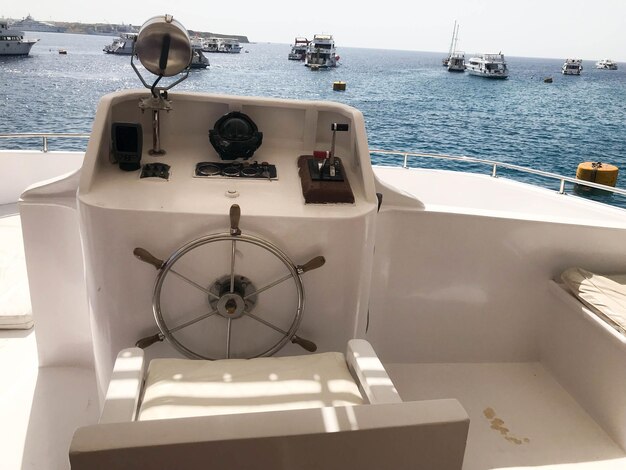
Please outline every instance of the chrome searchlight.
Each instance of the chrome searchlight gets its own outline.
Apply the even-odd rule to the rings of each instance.
[[[171,15],[166,15],[152,17],[142,25],[134,45],[134,52],[131,56],[131,66],[145,87],[151,89],[151,96],[140,100],[139,106],[142,111],[148,110],[152,111],[153,147],[148,153],[152,155],[161,155],[166,153],[160,146],[160,111],[165,109],[168,113],[171,109],[171,101],[167,97],[167,91],[188,77],[192,58],[192,50],[189,36],[185,28]],[[156,80],[150,86],[145,80],[133,61],[135,54],[146,70],[157,76]],[[184,72],[183,76],[166,86],[157,86],[163,77],[171,77]]]
[[[155,75],[168,77],[177,75],[189,67],[192,57],[192,50],[189,36],[184,27],[170,15],[156,16],[144,23],[139,32],[135,45],[135,52],[142,65],[150,72]]]

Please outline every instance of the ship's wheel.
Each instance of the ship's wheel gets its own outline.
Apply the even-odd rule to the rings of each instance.
[[[144,348],[156,342],[165,340],[187,357],[201,359],[246,358],[273,355],[290,341],[309,351],[315,351],[317,346],[312,342],[296,335],[302,319],[305,298],[301,275],[324,264],[324,258],[318,255],[303,265],[295,265],[285,253],[272,243],[260,237],[243,234],[239,228],[240,209],[237,204],[230,208],[230,231],[201,237],[186,244],[175,251],[164,261],[155,257],[144,248],[135,248],[134,255],[139,259],[156,267],[158,272],[153,291],[153,313],[159,332],[138,341],[136,346]],[[265,269],[265,273],[283,271],[270,282],[259,284],[239,269],[261,269],[274,264],[274,269]],[[212,271],[207,282],[199,277],[206,279],[206,273],[199,274],[198,267],[192,264],[200,264],[202,269]],[[219,274],[215,273],[220,261],[227,261],[228,267]],[[292,299],[293,307],[280,306],[282,298]],[[177,301],[165,300],[165,295],[177,293]],[[246,265],[242,259],[254,260]],[[209,256],[207,250],[218,251]],[[277,289],[283,289],[280,293],[271,294]]]

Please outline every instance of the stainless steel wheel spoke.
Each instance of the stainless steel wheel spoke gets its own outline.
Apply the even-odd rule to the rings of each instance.
[[[245,311],[244,314],[255,320],[276,331],[284,335],[288,335],[288,332],[287,332],[275,325],[270,322],[259,317],[249,312]]]
[[[236,240],[232,239],[231,256],[231,264],[230,283],[230,287],[229,291],[231,294],[234,293],[234,289],[235,285],[234,281],[235,273],[235,260],[236,244]]]
[[[226,344],[226,358],[229,359],[230,357],[231,334],[232,319],[229,318],[228,321],[227,325]]]
[[[283,282],[288,279],[293,278],[292,274],[288,274],[283,277],[263,287],[258,289],[255,291],[244,296],[243,299],[246,300],[251,297],[271,288]]]
[[[172,269],[168,271],[177,276],[189,284],[196,288],[200,290],[211,297],[217,300],[219,300],[219,296],[211,292],[207,289],[203,287],[186,277],[176,271]]]
[[[178,331],[198,322],[202,320],[210,317],[216,314],[217,313],[217,309],[212,310],[214,311],[209,312],[198,317],[194,319],[182,324],[168,330],[171,333]]]

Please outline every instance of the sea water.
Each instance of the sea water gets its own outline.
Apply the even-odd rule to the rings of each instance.
[[[313,72],[300,62],[287,60],[290,44],[245,44],[241,54],[206,54],[211,64],[207,70],[192,70],[188,79],[177,86],[177,90],[297,99],[338,101],[361,109],[365,118],[370,149],[381,149],[471,156],[514,164],[573,177],[580,162],[600,161],[621,167],[618,186],[626,188],[626,64],[620,63],[617,71],[595,70],[595,58],[583,58],[583,73],[579,76],[564,76],[559,71],[565,58],[546,59],[507,57],[510,73],[508,80],[492,80],[461,73],[451,73],[441,66],[442,53],[351,48],[341,47],[341,38],[337,36],[340,67]],[[34,32],[27,35],[40,38],[28,57],[0,57],[0,133],[55,132],[90,132],[99,98],[106,93],[142,86],[131,68],[129,57],[105,54],[102,49],[113,37]],[[85,150],[86,140],[51,142],[52,149]],[[416,160],[413,164],[453,169],[468,169],[465,164],[433,160],[422,162]],[[527,174],[506,175],[517,179],[553,187],[559,184]],[[0,148],[33,148],[33,142],[0,139]],[[400,164],[399,158],[373,155],[374,164]],[[335,80],[347,82],[346,92],[332,91]],[[489,167],[471,167],[470,171],[490,172]],[[543,83],[546,77],[553,77],[553,83]],[[58,54],[58,49],[66,49],[67,55]],[[215,123],[206,123],[207,131]]]

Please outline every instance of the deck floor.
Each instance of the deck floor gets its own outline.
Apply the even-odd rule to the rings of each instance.
[[[626,455],[539,363],[500,363],[496,364],[387,364],[387,369],[404,400],[457,398],[471,417],[470,428],[463,470],[509,469],[600,470],[626,470]],[[40,470],[69,468],[67,449],[75,427],[96,421],[98,408],[93,373],[85,370],[66,368],[37,369],[35,338],[33,330],[0,332],[0,424],[0,446],[3,450],[0,466],[3,470]]]
[[[0,469],[5,470],[62,470],[69,469],[68,449],[74,430],[79,426],[95,423],[98,417],[99,409],[94,373],[90,370],[66,367],[38,368],[35,335],[32,330],[0,331]]]
[[[532,468],[568,470],[595,469],[626,469],[626,454],[598,425],[558,383],[540,363],[506,363],[460,364],[388,364],[386,367],[403,400],[457,398],[470,415],[470,428],[463,470]]]

